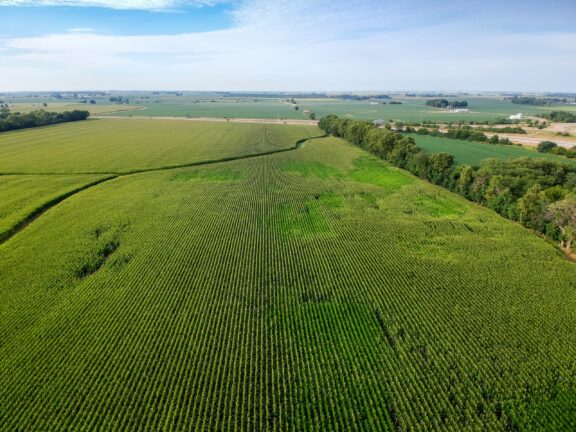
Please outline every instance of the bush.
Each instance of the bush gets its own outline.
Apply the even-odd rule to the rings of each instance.
[[[553,149],[557,147],[557,144],[553,142],[549,141],[543,141],[538,144],[537,148],[538,152],[544,153],[548,153],[549,152]]]

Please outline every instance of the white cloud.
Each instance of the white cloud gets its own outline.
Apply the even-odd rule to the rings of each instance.
[[[225,2],[227,0],[0,0],[0,6],[35,6],[39,7],[56,6],[81,7],[99,7],[124,10],[169,10],[189,6],[212,6],[216,4]]]
[[[511,32],[497,29],[484,30],[484,21],[479,25],[457,13],[453,19],[445,19],[445,9],[439,10],[443,19],[437,22],[424,11],[405,1],[398,7],[397,2],[357,0],[352,8],[342,0],[289,1],[271,0],[242,0],[233,10],[235,27],[225,30],[171,35],[109,36],[87,31],[0,40],[0,71],[2,90],[103,88],[132,89],[259,90],[316,90],[457,89],[554,90],[575,91],[573,77],[576,73],[576,33]],[[459,2],[443,1],[444,7],[458,7]],[[554,72],[554,80],[549,80],[551,67]]]

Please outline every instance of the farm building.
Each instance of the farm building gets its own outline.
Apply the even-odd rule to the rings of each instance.
[[[303,113],[304,115],[308,115],[312,112],[309,110],[305,110],[307,109],[303,110]]]
[[[517,113],[519,114],[512,115],[508,118],[511,120],[522,120],[523,118],[523,114],[521,113]]]
[[[470,111],[469,109],[465,108],[459,108],[455,109],[451,109],[450,112],[453,113],[469,113]]]
[[[374,120],[373,123],[375,126],[380,127],[384,126],[386,122],[384,121],[386,120],[380,119],[376,119],[378,120]]]

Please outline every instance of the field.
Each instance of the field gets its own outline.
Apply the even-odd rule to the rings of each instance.
[[[576,285],[573,266],[550,244],[522,227],[390,166],[336,138],[316,138],[294,146],[294,142],[319,135],[318,129],[278,125],[271,134],[267,126],[166,121],[103,120],[5,135],[0,141],[2,171],[128,172],[141,167],[158,170],[120,176],[80,192],[48,210],[0,248],[0,430],[574,430],[576,398]],[[277,154],[171,169],[169,165],[269,150],[290,149]],[[122,143],[141,129],[135,142]],[[46,156],[53,145],[54,159]]]
[[[291,119],[308,119],[303,110],[309,110],[315,113],[317,118],[330,114],[356,119],[372,120],[376,119],[397,120],[420,123],[424,121],[446,122],[463,120],[474,121],[492,121],[521,112],[527,115],[541,114],[553,110],[576,111],[576,106],[561,105],[546,107],[513,104],[497,96],[460,95],[456,99],[466,99],[469,103],[470,113],[451,113],[447,110],[428,107],[424,104],[430,97],[409,97],[398,95],[392,97],[402,105],[373,105],[367,100],[357,101],[334,98],[302,98],[294,96],[300,109],[296,110],[281,97],[260,97],[228,96],[187,93],[180,96],[165,93],[127,92],[121,94],[131,102],[127,105],[110,104],[110,96],[89,96],[96,101],[96,105],[78,104],[72,97],[57,100],[44,96],[34,98],[21,96],[1,97],[6,102],[22,111],[36,109],[46,102],[49,110],[59,111],[73,109],[87,109],[94,114],[102,114],[118,116],[187,117],[197,118],[212,117],[220,118]]]
[[[259,98],[255,99],[243,98],[200,98],[188,96],[180,97],[163,96],[153,100],[136,100],[136,104],[143,109],[139,111],[127,111],[113,114],[120,116],[177,116],[210,117],[263,118],[297,119],[306,118],[303,114],[304,109],[314,112],[317,118],[330,114],[356,119],[375,120],[373,119],[398,120],[420,123],[425,120],[440,122],[446,122],[462,120],[481,121],[493,121],[520,112],[530,115],[541,114],[553,109],[572,110],[576,108],[568,106],[540,107],[513,104],[496,97],[460,97],[469,101],[471,114],[451,113],[446,110],[428,107],[424,104],[428,98],[410,97],[395,97],[402,105],[372,105],[368,100],[356,101],[337,99],[295,98],[301,110],[296,111],[288,104],[277,98]]]
[[[261,153],[289,148],[299,139],[323,133],[315,127],[296,126],[239,124],[161,120],[150,121],[137,119],[101,119],[59,125],[55,127],[37,128],[0,134],[0,173],[124,173],[206,161]]]
[[[418,134],[410,134],[420,148],[432,153],[445,152],[454,156],[455,163],[460,164],[467,164],[473,166],[478,166],[483,159],[490,158],[494,158],[504,160],[511,158],[519,158],[524,157],[537,158],[555,161],[564,164],[575,165],[576,161],[565,157],[547,153],[540,153],[535,150],[524,147],[511,145],[496,145],[485,143],[439,137],[416,135]]]
[[[0,242],[10,230],[22,223],[32,214],[38,211],[48,203],[81,188],[105,178],[101,176],[73,176],[65,175],[43,176],[0,176]]]
[[[123,106],[108,104],[98,105],[75,103],[55,103],[49,102],[45,108],[41,103],[25,103],[9,104],[9,109],[13,112],[29,113],[28,112],[41,109],[52,112],[60,112],[76,110],[84,110],[89,111],[92,115],[105,114],[116,112],[129,111],[135,114],[140,107],[132,106]]]

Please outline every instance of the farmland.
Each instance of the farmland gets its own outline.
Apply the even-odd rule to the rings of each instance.
[[[261,153],[289,148],[299,139],[322,134],[316,127],[293,126],[289,128],[279,125],[260,125],[160,120],[150,121],[135,119],[110,120],[106,119],[64,124],[57,127],[39,128],[9,132],[0,135],[0,173],[124,173],[206,161]]]
[[[46,110],[61,111],[76,109],[88,109],[92,114],[112,115],[120,117],[141,116],[154,117],[231,118],[278,119],[307,119],[304,110],[309,110],[315,113],[317,118],[330,114],[353,119],[372,120],[376,119],[395,120],[420,123],[424,121],[440,122],[469,121],[493,121],[521,112],[527,115],[538,115],[554,110],[575,111],[576,106],[559,105],[545,106],[535,106],[514,104],[498,95],[460,95],[456,99],[467,99],[471,113],[452,113],[447,110],[426,106],[427,97],[393,94],[392,98],[402,104],[374,104],[367,100],[347,100],[336,97],[300,97],[296,94],[293,95],[299,108],[295,110],[292,104],[286,102],[286,98],[268,96],[264,93],[259,96],[228,95],[210,94],[188,92],[180,96],[168,93],[130,92],[116,92],[114,97],[120,96],[128,100],[129,104],[111,104],[110,99],[111,95],[95,95],[90,97],[95,101],[95,105],[78,103],[77,99],[69,97],[57,100],[45,96],[27,97],[23,95],[13,95],[4,99],[14,111],[19,110],[25,112],[35,109],[43,108],[42,104],[47,103]]]
[[[49,176],[0,176],[0,242],[8,231],[22,222],[30,215],[48,203],[85,186],[105,178],[104,176],[71,176],[67,175]]]
[[[147,120],[97,120],[0,135],[0,172],[66,173],[61,182],[46,183],[40,197],[92,180],[86,173],[116,173],[121,175],[63,200],[0,247],[0,430],[569,430],[576,427],[576,285],[573,266],[549,242],[486,209],[429,184],[336,138],[313,138],[295,148],[296,142],[323,134],[316,127]],[[26,206],[38,198],[31,185],[22,183],[24,177],[0,177],[6,197],[32,187]],[[202,165],[174,166],[293,149],[274,154]],[[28,176],[42,185],[48,176]]]
[[[494,158],[504,160],[512,158],[519,158],[523,157],[538,158],[555,161],[564,164],[575,165],[576,161],[565,157],[547,153],[540,153],[535,150],[520,146],[493,144],[430,136],[425,136],[414,134],[409,135],[415,139],[417,145],[421,148],[431,153],[445,152],[454,156],[456,164],[467,164],[473,166],[479,165],[482,160],[489,158]]]
[[[333,98],[295,98],[300,108],[297,112],[291,105],[278,98],[225,98],[169,97],[165,96],[151,101],[143,100],[136,104],[144,109],[137,111],[124,111],[113,114],[120,116],[176,116],[209,117],[265,118],[296,119],[306,118],[303,114],[303,110],[309,110],[315,113],[318,118],[330,114],[353,119],[373,120],[378,119],[407,121],[420,123],[425,120],[437,122],[446,122],[463,120],[472,121],[492,121],[521,112],[532,115],[544,113],[559,107],[539,107],[514,104],[497,97],[466,97],[470,105],[470,113],[451,113],[447,110],[425,106],[426,98],[395,96],[395,100],[403,103],[399,105],[372,104],[367,100],[358,101]],[[561,107],[568,110],[575,109],[571,107]]]

